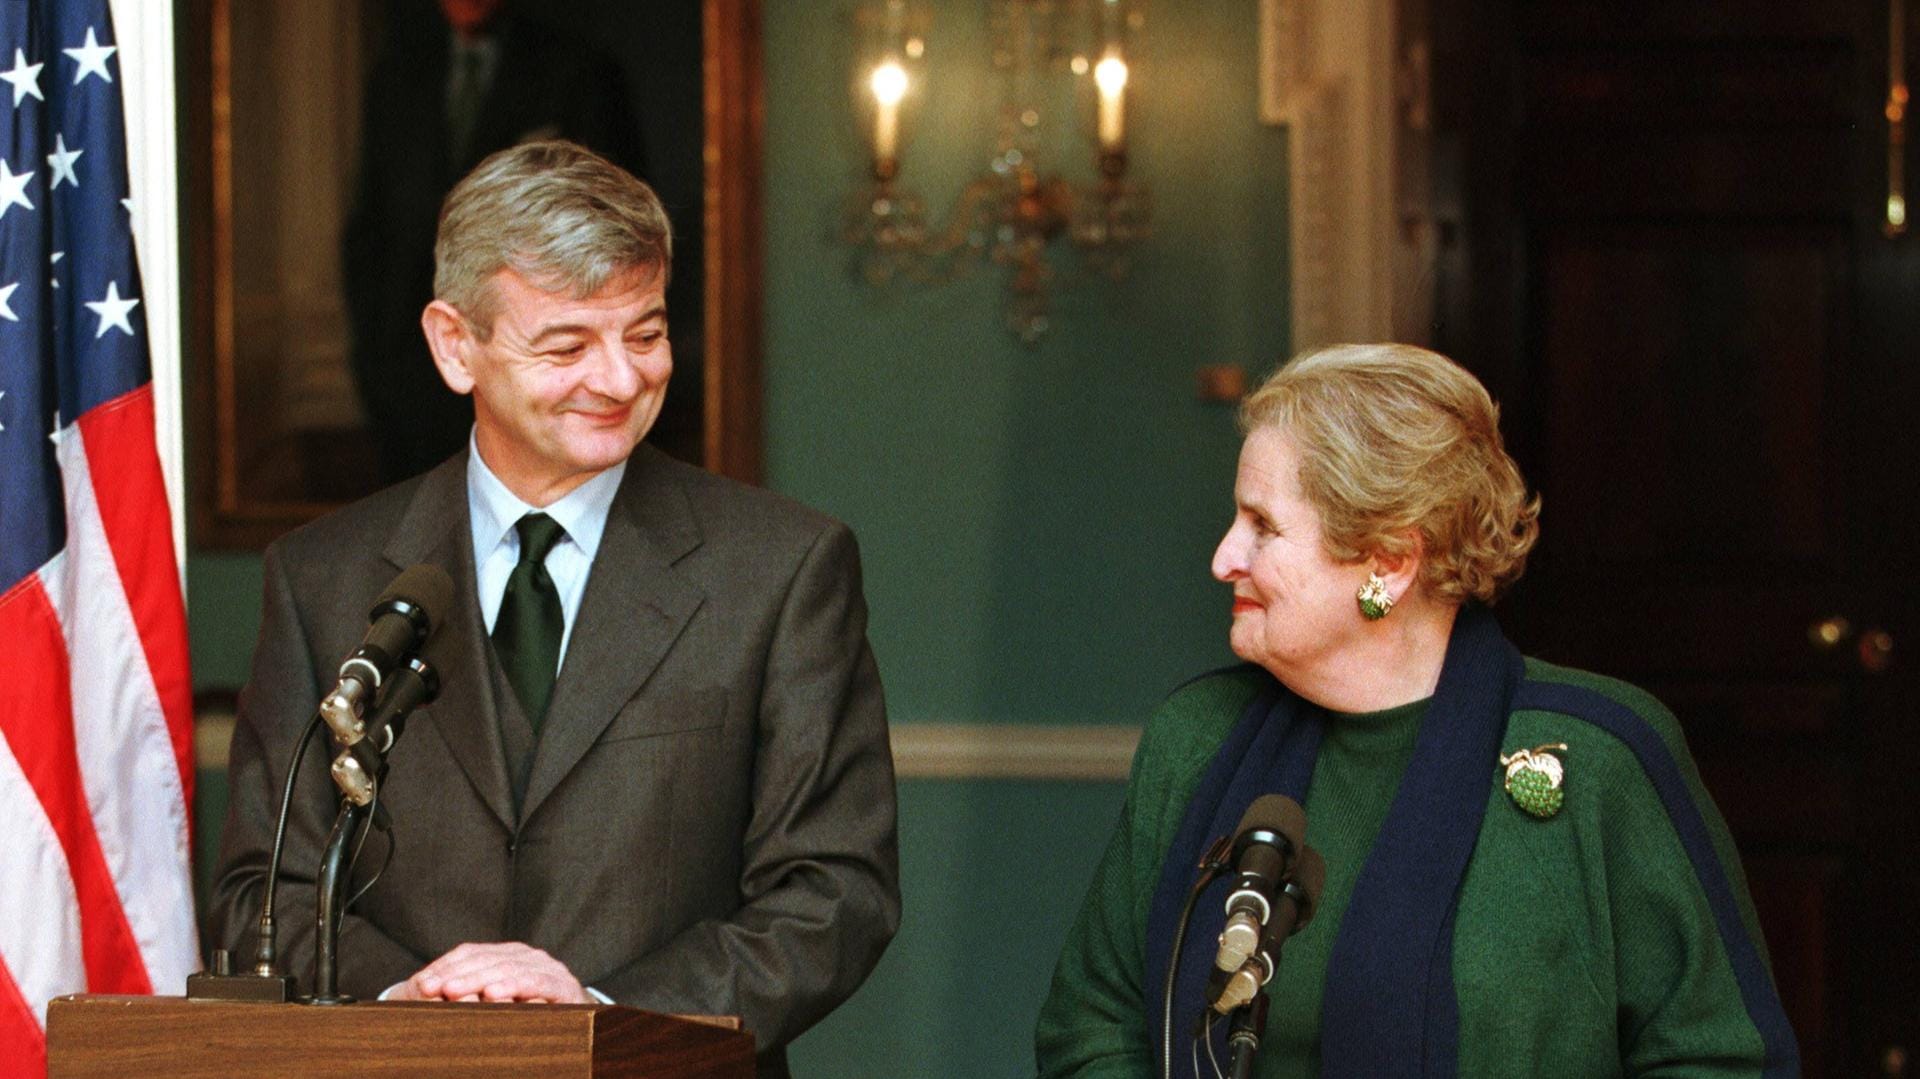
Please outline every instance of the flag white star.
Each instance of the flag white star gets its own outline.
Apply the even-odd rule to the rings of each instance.
[[[58,263],[65,255],[65,251],[55,251],[51,253],[49,268],[49,283],[52,288],[59,288],[60,285],[57,279],[52,275],[52,267]]]
[[[3,423],[0,423],[0,432],[5,432],[5,427]],[[5,391],[0,391],[0,399],[3,399],[5,395]]]
[[[133,199],[131,197],[120,199],[120,203],[130,216],[134,213]]]
[[[14,66],[10,71],[0,72],[0,79],[12,85],[13,94],[13,106],[18,107],[26,95],[44,101],[45,99],[38,85],[38,77],[45,64],[27,64],[22,50],[16,48],[14,56]]]
[[[79,63],[73,82],[76,86],[89,74],[96,74],[108,83],[114,82],[105,61],[116,51],[116,47],[98,45],[95,28],[89,27],[84,44],[80,47],[63,49],[64,53]]]
[[[30,210],[35,209],[26,196],[25,189],[34,173],[30,171],[14,175],[4,160],[0,160],[0,218],[4,218],[6,211],[16,204]]]
[[[133,329],[127,316],[140,301],[136,298],[121,298],[117,290],[117,283],[110,281],[106,295],[102,300],[85,302],[85,306],[96,314],[101,320],[96,332],[96,339],[102,338],[109,328],[117,328],[129,335],[133,335]]]
[[[19,287],[19,282],[0,286],[0,316],[10,321],[19,321],[18,317],[11,308],[11,298],[13,294]]]
[[[55,153],[48,155],[47,160],[53,171],[53,177],[49,189],[58,189],[63,179],[77,187],[78,181],[73,166],[77,158],[83,154],[84,150],[69,150],[64,146],[64,134],[57,134]]]

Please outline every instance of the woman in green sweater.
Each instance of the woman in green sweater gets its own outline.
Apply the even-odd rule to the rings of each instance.
[[[1668,711],[1628,684],[1519,657],[1487,609],[1520,574],[1537,533],[1538,506],[1502,445],[1495,407],[1478,381],[1445,357],[1404,345],[1336,347],[1294,359],[1245,402],[1234,520],[1213,558],[1213,575],[1233,588],[1231,647],[1246,665],[1197,678],[1173,694],[1143,732],[1121,818],[1063,952],[1037,1025],[1041,1076],[1161,1076],[1162,1004],[1179,917],[1214,838],[1229,834],[1256,796],[1283,792],[1307,808],[1306,842],[1325,858],[1325,885],[1310,922],[1289,940],[1267,991],[1272,1011],[1252,1071],[1258,1076],[1797,1076],[1797,1049],[1775,993],[1737,856]],[[1203,1023],[1226,891],[1224,877],[1199,894],[1173,978],[1172,1073],[1210,1075],[1226,1062],[1226,1022]]]

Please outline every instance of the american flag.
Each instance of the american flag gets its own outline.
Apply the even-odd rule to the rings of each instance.
[[[188,824],[192,777],[191,706],[184,612],[155,437],[155,414],[140,278],[134,254],[118,55],[106,0],[7,0],[0,10],[0,340],[0,818],[8,822],[0,846],[0,1060],[7,1075],[43,1072],[48,999],[73,992],[178,993],[196,961]]]

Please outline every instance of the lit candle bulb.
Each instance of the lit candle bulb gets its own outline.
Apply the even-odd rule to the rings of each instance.
[[[899,106],[908,86],[908,75],[898,61],[888,60],[875,67],[869,82],[876,101],[874,137],[874,152],[876,160],[883,163],[891,163],[897,155],[899,135]]]
[[[1128,67],[1118,55],[1108,54],[1094,66],[1094,76],[1098,91],[1097,135],[1101,150],[1110,152],[1121,150],[1124,140],[1124,89],[1128,80]]]

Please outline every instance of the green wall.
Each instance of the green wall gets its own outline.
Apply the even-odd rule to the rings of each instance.
[[[767,95],[766,436],[768,484],[847,520],[861,538],[873,631],[895,723],[1137,723],[1184,676],[1225,662],[1226,595],[1206,574],[1211,548],[1227,521],[1236,439],[1230,409],[1195,400],[1194,367],[1230,361],[1264,373],[1287,348],[1285,133],[1256,122],[1257,9],[1253,0],[1152,4],[1134,69],[1130,121],[1135,172],[1154,192],[1154,231],[1127,282],[1065,284],[1050,336],[1028,349],[1002,328],[1002,276],[990,266],[945,287],[877,291],[857,282],[835,228],[862,170],[848,112],[844,6],[776,0],[764,6]],[[971,1077],[1031,1071],[1031,1027],[1059,946],[1121,801],[1120,783],[907,780],[900,791],[905,926],[874,976],[853,1000],[794,1045],[801,1075]],[[937,3],[926,68],[932,85],[904,159],[904,177],[939,213],[992,149],[994,96],[982,2]],[[197,552],[188,559],[196,686],[233,686],[243,680],[258,616],[258,558]]]
[[[1284,132],[1256,123],[1255,4],[1246,2],[1154,6],[1135,74],[1132,157],[1155,198],[1155,230],[1128,281],[1062,289],[1054,331],[1035,348],[1022,347],[1002,326],[1003,275],[991,266],[945,287],[878,291],[856,281],[833,227],[860,179],[838,21],[814,4],[766,4],[767,124],[767,476],[771,484],[852,522],[864,546],[875,635],[894,713],[904,721],[1107,722],[1135,720],[1175,678],[1223,659],[1226,600],[1207,575],[1211,549],[1227,521],[1236,440],[1230,408],[1196,401],[1194,367],[1234,361],[1265,371],[1284,350],[1287,332]],[[940,3],[929,40],[927,100],[902,175],[939,212],[992,151],[994,95],[982,3]]]
[[[862,539],[875,641],[896,722],[1137,723],[1176,681],[1225,661],[1226,596],[1206,568],[1227,516],[1237,439],[1229,409],[1195,400],[1194,367],[1226,361],[1265,371],[1287,349],[1286,137],[1256,122],[1255,3],[1153,4],[1134,73],[1132,158],[1155,198],[1155,231],[1126,283],[1063,289],[1053,333],[1036,348],[1022,347],[1001,325],[1002,276],[990,267],[943,288],[877,291],[857,282],[833,226],[859,178],[860,158],[847,113],[843,25],[811,4],[767,4],[767,473],[770,484],[850,521]],[[1119,807],[1120,784],[907,781],[901,790],[905,926],[880,968],[855,999],[795,1045],[795,1065],[814,1075],[965,1077],[1031,1072],[1031,1027],[1062,938]],[[902,175],[938,212],[991,151],[993,94],[983,3],[940,3],[929,38],[927,95]]]

